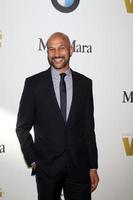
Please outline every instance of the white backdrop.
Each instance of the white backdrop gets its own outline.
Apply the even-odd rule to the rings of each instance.
[[[133,125],[132,121],[133,117],[133,103],[130,95],[133,88],[133,0],[126,1],[131,7],[131,14],[126,11],[126,5],[124,0],[113,0],[109,1],[105,0],[98,1],[85,0],[81,0],[76,10],[69,13],[63,13],[54,8],[50,0],[20,0],[5,1],[0,0],[0,96],[0,199],[3,200],[37,200],[36,186],[34,177],[30,177],[30,171],[24,162],[15,131],[16,119],[20,97],[22,92],[24,81],[26,77],[44,70],[48,68],[47,56],[46,52],[43,48],[39,52],[39,38],[42,38],[44,44],[49,36],[54,32],[59,31],[69,34],[71,41],[76,40],[77,45],[92,45],[92,53],[83,52],[75,52],[71,60],[71,67],[75,70],[80,72],[93,79],[93,87],[95,110],[95,118],[97,142],[99,151],[99,168],[98,172],[101,180],[98,188],[93,194],[93,200],[133,200]],[[123,103],[123,91],[125,91],[130,98],[128,102]],[[128,142],[127,149],[124,148],[123,140],[124,136],[128,138]],[[127,156],[125,150],[129,150],[131,155]],[[5,148],[5,153],[3,148],[3,144]]]

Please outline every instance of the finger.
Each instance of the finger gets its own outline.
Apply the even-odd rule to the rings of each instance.
[[[93,192],[96,188],[96,186],[95,185],[91,185],[91,192]]]
[[[92,184],[91,185],[91,190],[92,192],[96,189],[98,184],[98,180],[93,180]]]

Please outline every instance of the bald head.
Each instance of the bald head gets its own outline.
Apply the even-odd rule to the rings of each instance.
[[[69,48],[71,45],[70,40],[68,36],[65,34],[61,32],[57,32],[53,33],[48,39],[47,42],[47,48],[48,48],[51,41],[57,38],[58,40],[58,38],[62,40],[64,40],[64,41],[68,46]]]
[[[66,71],[69,67],[69,61],[71,56],[73,52],[73,48],[71,44],[70,43],[69,37],[65,34],[60,32],[55,32],[57,33],[53,33],[49,38],[47,42],[47,48],[48,58],[49,64],[55,68],[56,69],[60,71],[60,73],[62,73]]]

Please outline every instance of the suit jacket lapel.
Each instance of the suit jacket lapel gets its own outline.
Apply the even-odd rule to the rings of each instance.
[[[57,117],[58,115],[65,124],[60,108],[56,97],[56,95],[54,89],[53,81],[52,80],[51,69],[50,67],[47,71],[47,83],[49,94],[48,92],[49,96],[48,98],[52,100],[51,101],[54,105],[55,109],[55,113],[57,113]]]
[[[50,67],[47,71],[47,80],[46,80],[48,88],[48,98],[52,100],[51,101],[54,105],[55,109],[55,113],[57,113],[57,116],[60,117],[61,121],[65,124],[60,108],[58,103],[54,89],[53,81],[52,80],[51,69]],[[72,74],[73,88],[72,102],[71,105],[68,117],[66,124],[68,126],[72,119],[73,114],[75,109],[76,109],[76,105],[77,99],[79,95],[78,92],[79,94],[78,78],[76,75],[76,73],[72,70],[71,69]]]
[[[76,108],[76,101],[78,97],[78,94],[79,90],[77,77],[74,71],[72,70],[71,69],[72,74],[73,88],[73,92],[72,101],[69,113],[67,123],[68,126],[71,121],[74,111]]]

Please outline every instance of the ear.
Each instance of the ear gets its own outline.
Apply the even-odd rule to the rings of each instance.
[[[71,44],[70,49],[70,55],[71,57],[74,51],[74,48]]]

